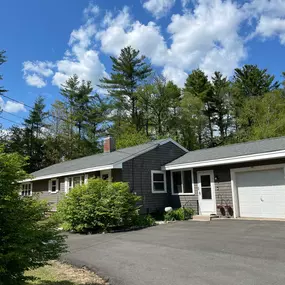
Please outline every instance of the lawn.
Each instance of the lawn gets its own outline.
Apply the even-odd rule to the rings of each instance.
[[[109,284],[95,274],[85,269],[79,269],[67,264],[63,264],[57,261],[53,261],[48,265],[38,269],[27,272],[25,276],[32,276],[38,279],[26,282],[26,285],[104,285]]]

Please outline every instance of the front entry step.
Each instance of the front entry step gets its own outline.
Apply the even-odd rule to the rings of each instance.
[[[210,221],[210,219],[211,221],[210,216],[206,215],[208,216],[204,215],[194,215],[193,218],[194,221]]]
[[[194,221],[210,221],[215,218],[219,218],[220,217],[215,214],[210,214],[212,215],[194,215],[193,218]]]

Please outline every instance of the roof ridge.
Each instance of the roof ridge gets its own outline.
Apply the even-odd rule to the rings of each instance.
[[[283,139],[281,138],[285,139],[285,136],[280,136],[282,137],[274,137],[263,139],[256,140],[252,141],[242,142],[231,144],[224,145],[213,147],[208,148],[198,149],[191,151],[188,152],[190,153],[198,151],[204,151],[211,150],[219,148],[231,147],[233,146],[245,144],[255,143],[263,141],[268,141],[270,140]]]

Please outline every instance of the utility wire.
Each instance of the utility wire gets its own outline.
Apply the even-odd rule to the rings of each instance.
[[[8,114],[18,118],[21,119],[25,120],[25,118],[17,115],[13,113],[3,110],[1,111],[4,112]]]
[[[5,118],[1,116],[0,115],[0,119],[2,119],[10,122],[16,124],[20,126],[23,126],[21,124],[12,120]]]
[[[23,102],[21,102],[4,94],[1,94],[1,96],[2,96],[17,103],[21,104],[28,108],[33,109],[33,107]],[[75,121],[73,121],[67,120],[57,116],[53,115],[52,114],[48,113],[48,117],[57,118],[55,119],[61,120],[65,122],[70,124],[71,123],[75,123]]]

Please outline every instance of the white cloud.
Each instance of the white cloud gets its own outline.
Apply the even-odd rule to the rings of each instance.
[[[268,38],[276,36],[278,36],[281,44],[285,45],[285,19],[277,18],[273,18],[265,16],[261,16],[257,27],[255,33],[255,35],[259,35],[263,37],[264,38]]]
[[[15,102],[9,100],[5,102],[0,96],[0,106],[1,110],[3,110],[7,112],[13,113],[17,113],[21,111],[23,111],[25,112],[26,110],[23,104]]]
[[[261,36],[264,40],[268,38],[274,37],[278,37],[281,44],[285,44],[285,0],[254,0],[251,2],[245,4],[243,8],[249,17],[257,20],[257,23],[254,32],[249,35],[248,39],[251,39],[255,37]]]
[[[24,63],[23,61],[23,77],[27,84],[31,86],[36,86],[34,87],[40,88],[45,87],[47,83],[44,80],[45,77],[49,77],[53,75],[53,69],[55,65],[51,62],[45,61],[37,61],[33,62],[29,61],[25,61]]]
[[[181,0],[181,4],[183,8],[186,8],[188,4],[190,1],[191,0]]]
[[[163,76],[168,80],[170,80],[178,86],[181,87],[183,87],[187,77],[187,73],[182,69],[169,66],[165,66],[162,72]]]
[[[175,4],[176,1],[174,0],[147,0],[143,5],[143,7],[151,13],[157,19],[158,19],[166,15],[172,8]]]
[[[28,85],[33,86],[39,88],[45,87],[47,85],[46,81],[44,81],[42,77],[34,73],[32,74],[28,74],[24,75],[25,80]]]
[[[75,73],[82,79],[91,80],[95,88],[101,77],[108,76],[104,65],[99,58],[101,54],[118,56],[122,48],[129,46],[140,50],[141,54],[146,55],[153,65],[162,68],[165,77],[182,86],[188,73],[198,67],[204,70],[210,77],[214,71],[220,71],[226,76],[231,76],[234,69],[240,65],[247,56],[246,44],[250,38],[259,37],[265,39],[276,36],[285,46],[285,0],[249,0],[244,4],[234,0],[181,0],[181,13],[172,15],[167,27],[160,27],[155,21],[144,23],[133,18],[128,7],[124,7],[120,10],[106,11],[102,17],[99,7],[91,3],[83,12],[86,21],[85,24],[71,32],[69,43],[69,47],[62,58],[54,63],[36,61],[36,62],[24,62],[24,77],[28,84],[39,87],[47,85],[47,78],[52,76],[52,84],[59,86],[69,77]],[[143,6],[154,15],[157,19],[168,13],[174,4],[176,0],[149,0],[144,2]],[[168,34],[163,34],[164,28]],[[245,36],[246,31],[251,36]]]
[[[96,25],[92,22],[88,21],[85,25],[82,26],[77,30],[72,31],[69,42],[70,49],[66,51],[64,58],[56,63],[56,68],[57,70],[52,80],[53,84],[59,87],[71,76],[74,74],[78,75],[80,80],[90,80],[95,88],[98,83],[100,78],[107,75],[105,70],[105,66],[100,61],[98,52],[94,49],[93,45],[94,39],[96,32]]]
[[[87,19],[90,17],[94,16],[98,16],[100,11],[100,10],[99,6],[98,6],[93,3],[89,3],[88,7],[87,7],[83,10],[83,14],[86,20]]]

